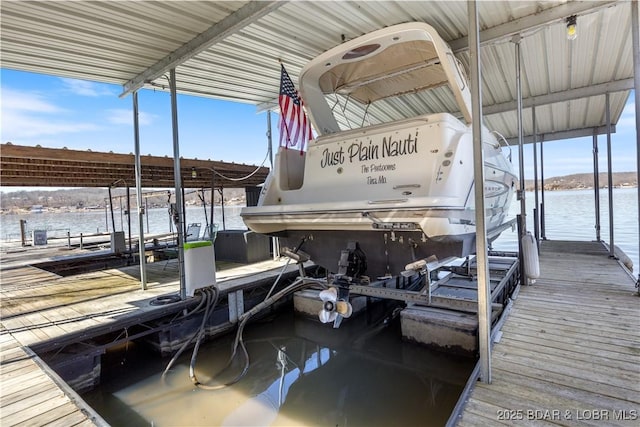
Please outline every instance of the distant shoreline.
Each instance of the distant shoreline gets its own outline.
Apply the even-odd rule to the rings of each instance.
[[[0,213],[12,212],[27,213],[31,210],[38,207],[48,211],[54,209],[75,212],[82,210],[104,210],[109,202],[109,194],[106,188],[76,188],[72,189],[15,191],[1,193]],[[544,191],[581,190],[594,190],[594,173],[581,173],[544,179]],[[175,201],[171,190],[161,190],[143,189],[143,195],[146,209],[161,207],[166,208],[170,200]],[[637,172],[614,172],[612,176],[612,185],[613,189],[638,188]],[[224,188],[224,200],[225,206],[243,206],[246,202],[246,196],[244,188]],[[202,206],[202,200],[206,201],[208,207],[211,202],[211,189],[205,189],[204,198],[200,190],[193,190],[185,193],[185,205],[190,206]],[[113,210],[126,209],[126,197],[124,189],[120,188],[112,190]],[[606,189],[608,184],[608,177],[606,173],[599,173],[599,189]],[[534,179],[525,179],[525,191],[534,191]],[[214,194],[215,206],[220,206],[222,198],[217,190]],[[131,208],[135,209],[135,190],[131,190],[130,194]],[[542,184],[539,179],[537,188],[542,189]]]

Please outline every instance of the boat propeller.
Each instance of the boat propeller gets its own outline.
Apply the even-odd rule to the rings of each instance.
[[[322,323],[334,322],[333,328],[339,328],[342,318],[346,318],[350,317],[353,311],[351,304],[346,299],[338,299],[338,290],[334,287],[321,291],[319,295],[320,299],[323,301],[323,308],[319,313],[319,318]]]

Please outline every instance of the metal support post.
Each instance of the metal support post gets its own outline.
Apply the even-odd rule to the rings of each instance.
[[[214,239],[214,231],[215,227],[214,222],[214,207],[215,203],[214,199],[215,189],[215,173],[212,169],[211,193],[210,196],[211,200],[210,201],[211,206],[210,215],[210,225],[209,236],[213,243]]]
[[[174,178],[176,207],[175,214],[177,222],[176,229],[178,252],[180,295],[181,299],[186,299],[186,288],[184,264],[184,250],[183,246],[185,241],[184,224],[184,210],[182,186],[179,148],[178,127],[177,102],[177,94],[175,69],[170,69],[170,76],[169,81],[170,85],[173,140],[174,170]]]
[[[533,223],[534,227],[534,236],[538,245],[540,240],[539,208],[538,187],[538,166],[537,143],[537,133],[536,110],[534,105],[532,108],[533,136],[533,152],[534,174],[534,195],[535,203],[533,211],[534,221]]]
[[[593,140],[593,162],[594,184],[594,194],[595,216],[595,221],[596,241],[601,241],[601,233],[600,210],[600,199],[599,192],[600,188],[599,179],[599,162],[598,160],[599,152],[598,148],[597,131],[598,130],[594,129]]]
[[[115,225],[115,220],[113,206],[113,199],[112,195],[111,186],[108,187],[109,205],[110,210],[112,225],[112,233],[115,233],[116,230]]]
[[[518,136],[519,156],[519,176],[520,180],[519,195],[522,219],[523,222],[521,231],[522,233],[521,237],[526,234],[526,213],[525,190],[524,157],[524,142],[523,133],[522,104],[521,65],[521,57],[520,46],[521,38],[519,34],[512,38],[515,46],[516,83],[517,111]]]
[[[130,192],[130,188],[128,184],[126,186],[126,209],[128,232],[128,250],[130,255],[132,252],[132,248],[131,225],[131,213]]]
[[[272,136],[271,113],[270,109],[267,113],[267,137],[269,158],[271,167],[271,171],[273,171],[273,155]],[[272,237],[273,259],[276,260],[280,257],[280,250],[279,241],[278,237]]]
[[[491,348],[490,344],[491,324],[491,293],[488,264],[484,188],[484,159],[482,135],[482,116],[481,67],[479,53],[480,46],[479,41],[479,27],[477,6],[475,0],[469,0],[468,4],[470,60],[471,66],[471,80],[470,84],[472,105],[472,131],[473,135],[475,216],[476,224],[476,241],[478,293],[479,350],[480,358],[480,380],[485,383],[491,383]]]
[[[146,265],[144,235],[144,210],[142,206],[142,189],[141,166],[140,150],[138,94],[135,90],[132,95],[133,105],[134,139],[135,151],[135,178],[139,233],[138,239],[139,253],[139,260],[141,289],[146,291],[147,287]]]
[[[526,214],[524,160],[524,142],[523,133],[522,104],[521,63],[521,55],[520,48],[521,36],[518,34],[513,37],[512,41],[515,47],[516,83],[518,139],[519,153],[519,189],[518,194],[520,202],[519,227],[518,241],[519,255],[521,261],[520,265],[521,283],[526,285],[526,274],[525,263],[523,262],[522,239],[526,234]]]
[[[614,236],[613,199],[612,161],[611,144],[611,129],[610,106],[610,100],[609,93],[605,93],[606,109],[607,143],[608,183],[608,197],[609,219],[610,248],[609,255],[610,257],[615,258]]]
[[[634,70],[634,86],[635,108],[636,142],[637,170],[637,182],[640,182],[640,153],[640,28],[640,9],[638,0],[632,0],[631,4],[632,20],[632,39]],[[638,239],[639,249],[638,253],[640,253],[640,185],[637,189],[638,217]],[[640,272],[635,286],[638,288],[638,293],[640,296]]]
[[[541,240],[547,240],[546,236],[545,221],[545,205],[544,168],[544,154],[543,150],[544,144],[544,140],[545,139],[541,138],[540,145],[540,164],[541,184],[542,182],[541,191],[540,218],[541,236]]]

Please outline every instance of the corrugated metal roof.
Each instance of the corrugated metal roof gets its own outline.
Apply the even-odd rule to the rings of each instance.
[[[314,57],[341,42],[382,27],[409,21],[424,21],[433,26],[454,49],[458,58],[468,67],[466,2],[431,1],[331,2],[281,2],[270,5],[259,3],[267,11],[260,13],[249,10],[256,2],[176,1],[20,1],[4,0],[1,4],[1,39],[2,67],[124,85],[199,35],[237,18],[240,23],[213,44],[182,63],[176,68],[178,92],[269,106],[278,96],[281,59],[295,83],[303,66]],[[569,130],[598,128],[605,124],[605,96],[600,94],[587,96],[580,89],[603,83],[617,83],[602,88],[613,92],[610,98],[613,124],[619,119],[633,82],[630,2],[501,1],[489,2],[478,2],[482,39],[491,38],[481,49],[483,94],[487,125],[507,137],[517,136],[515,101],[515,47],[509,37],[515,33],[521,34],[522,90],[525,105],[536,102],[537,130],[548,139],[555,133]],[[408,115],[419,109],[432,110],[444,108],[455,113],[455,103],[437,91],[430,95],[401,102],[390,101],[367,111],[373,122]],[[362,110],[353,103],[346,106],[341,126],[361,121]],[[578,15],[578,39],[567,41],[565,18],[574,13]],[[168,89],[167,81],[161,74],[144,86]],[[523,115],[525,135],[532,134],[531,114],[528,108]]]

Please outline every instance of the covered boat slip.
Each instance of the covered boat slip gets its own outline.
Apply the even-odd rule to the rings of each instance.
[[[492,384],[477,383],[467,399],[460,402],[464,408],[462,412],[452,415],[449,425],[467,426],[510,425],[636,425],[640,417],[640,368],[638,300],[633,278],[615,260],[610,258],[606,246],[596,242],[542,241],[540,254],[541,276],[534,285],[522,287],[502,330],[501,338],[492,346]]]

